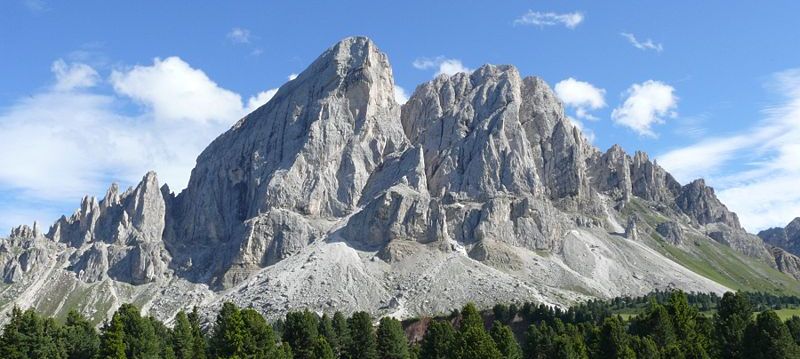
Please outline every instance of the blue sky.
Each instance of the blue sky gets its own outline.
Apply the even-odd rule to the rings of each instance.
[[[0,3],[0,213],[0,230],[36,219],[47,226],[59,215],[72,213],[83,194],[101,196],[111,181],[132,186],[151,168],[176,191],[184,186],[197,153],[210,141],[250,109],[268,99],[270,93],[336,41],[350,35],[369,35],[389,56],[398,86],[410,95],[417,84],[431,79],[437,72],[468,71],[486,63],[515,64],[523,75],[541,76],[557,90],[567,106],[567,111],[601,150],[619,142],[627,151],[644,150],[684,182],[704,176],[751,231],[786,223],[800,214],[800,32],[795,25],[800,3],[793,1],[747,2],[699,1],[507,1],[436,2],[314,1],[279,2],[229,1],[225,6],[193,1],[141,2],[10,0]]]

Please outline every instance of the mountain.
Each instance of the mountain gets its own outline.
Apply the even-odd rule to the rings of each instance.
[[[471,301],[485,307],[499,302],[534,301],[563,306],[587,299],[641,294],[663,288],[720,292],[733,288],[800,294],[799,272],[784,265],[798,259],[789,253],[777,254],[758,237],[747,232],[702,179],[682,185],[642,151],[629,156],[619,145],[601,153],[564,114],[563,106],[543,79],[522,76],[514,66],[485,65],[469,74],[442,75],[418,87],[405,105],[395,103],[392,70],[387,57],[366,37],[350,37],[328,49],[296,78],[283,85],[269,102],[240,120],[201,152],[186,189],[176,195],[151,172],[137,186],[121,193],[115,184],[101,200],[86,196],[74,215],[61,217],[45,234],[36,225],[16,227],[0,245],[0,306],[6,312],[15,304],[58,316],[75,307],[99,322],[122,303],[132,302],[158,318],[170,319],[178,309],[198,305],[210,312],[226,301],[256,308],[272,319],[292,309],[367,311],[404,317],[445,312]]]

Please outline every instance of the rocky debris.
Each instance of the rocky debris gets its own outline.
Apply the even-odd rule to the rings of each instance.
[[[776,227],[765,230],[758,233],[758,236],[770,245],[779,247],[790,253],[797,255],[800,255],[800,217],[793,219],[785,228]]]
[[[725,205],[721,203],[715,194],[713,188],[706,186],[704,179],[698,179],[682,187],[680,193],[675,200],[678,207],[685,213],[690,216],[696,224],[703,225],[711,223],[723,223],[732,228],[737,229],[741,228],[738,218],[735,213],[730,212]]]
[[[668,221],[660,223],[656,226],[656,232],[666,241],[671,244],[676,245],[681,245],[684,241],[684,232],[680,224],[674,221]]]

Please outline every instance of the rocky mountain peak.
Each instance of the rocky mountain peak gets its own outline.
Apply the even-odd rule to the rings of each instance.
[[[711,223],[723,223],[732,228],[737,229],[741,228],[738,218],[735,213],[729,211],[725,205],[721,203],[715,194],[714,189],[706,185],[704,179],[697,179],[684,186],[675,201],[678,207],[698,224],[703,225]]]

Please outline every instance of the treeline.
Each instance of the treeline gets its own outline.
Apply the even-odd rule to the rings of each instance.
[[[627,320],[612,314],[611,309],[621,306],[613,301],[592,301],[564,310],[528,303],[521,306],[497,305],[491,312],[481,313],[470,304],[446,317],[402,322],[384,317],[375,325],[374,318],[364,312],[358,312],[348,317],[340,313],[319,316],[308,311],[288,313],[284,319],[270,324],[256,310],[225,303],[208,331],[202,330],[198,311],[177,313],[172,329],[152,317],[143,317],[135,306],[123,304],[98,331],[85,317],[71,311],[63,323],[39,315],[31,310],[13,310],[0,338],[0,358],[90,358],[165,358],[188,359],[243,358],[396,359],[426,358],[439,359],[603,358],[800,358],[800,316],[784,322],[771,310],[752,315],[756,309],[748,293],[728,293],[712,302],[718,312],[711,318],[699,312],[701,295],[678,292],[659,292],[649,297],[645,308],[637,315]],[[421,328],[423,334],[409,342],[404,326],[408,331]],[[641,304],[636,298],[630,305]]]

